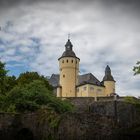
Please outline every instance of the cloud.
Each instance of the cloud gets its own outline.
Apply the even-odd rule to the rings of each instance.
[[[2,27],[2,31],[0,33],[0,55],[3,61],[7,62],[7,66],[13,73],[18,75],[21,72],[28,70],[36,71],[46,76],[59,72],[57,59],[61,56],[64,49],[65,42],[67,41],[67,34],[71,32],[71,39],[74,47],[74,51],[81,60],[80,63],[80,68],[81,74],[91,72],[101,81],[103,77],[105,67],[108,63],[111,66],[112,72],[117,84],[117,92],[122,95],[126,94],[129,95],[131,94],[138,95],[139,89],[138,85],[140,80],[134,78],[132,70],[133,66],[137,60],[139,60],[140,45],[139,41],[140,37],[140,32],[139,25],[140,21],[139,14],[138,1],[133,2],[122,0],[124,1],[106,0],[106,2],[101,0],[87,1],[82,1],[79,0],[75,1],[69,1],[63,2],[57,1],[30,1],[29,3],[26,1],[22,2],[13,1],[14,5],[10,6],[10,0],[3,4],[9,8],[0,9],[0,19]]]

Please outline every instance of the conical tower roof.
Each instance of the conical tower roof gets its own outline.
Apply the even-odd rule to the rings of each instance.
[[[112,75],[111,74],[111,70],[109,66],[107,65],[105,69],[105,76],[103,77],[103,81],[115,81]]]
[[[65,50],[62,55],[58,60],[59,60],[64,57],[71,57],[78,58],[78,59],[80,58],[76,57],[76,55],[73,50],[73,46],[69,38],[65,45]]]

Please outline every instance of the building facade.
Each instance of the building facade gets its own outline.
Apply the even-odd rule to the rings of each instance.
[[[70,40],[69,38],[65,46],[65,50],[60,58],[58,59],[59,63],[59,68],[60,74],[58,75],[53,74],[49,80],[50,84],[54,86],[57,89],[56,92],[57,97],[101,97],[110,96],[115,93],[115,81],[112,75],[111,74],[111,70],[109,66],[107,64],[107,67],[105,69],[105,76],[104,76],[102,81],[100,82],[94,75],[90,73],[82,75],[79,75],[79,66],[80,60],[76,55],[73,50],[73,46]]]

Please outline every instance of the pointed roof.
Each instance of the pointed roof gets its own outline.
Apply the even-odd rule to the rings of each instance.
[[[57,87],[59,84],[59,78],[60,78],[59,74],[52,74],[50,78],[51,79],[48,79],[49,84],[53,86],[53,87]]]
[[[78,58],[80,60],[78,57],[76,57],[76,55],[73,50],[73,46],[69,38],[65,45],[65,50],[62,55],[58,60],[59,60],[64,57],[70,57]]]
[[[66,49],[68,47],[72,48],[73,46],[70,40],[69,38],[65,45]]]
[[[115,81],[112,75],[111,74],[111,70],[109,66],[107,65],[105,69],[105,76],[103,77],[103,81]]]

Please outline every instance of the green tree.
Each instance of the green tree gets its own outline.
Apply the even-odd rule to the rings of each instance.
[[[5,85],[6,85],[5,81],[6,83],[5,79],[7,75],[7,71],[8,72],[5,68],[5,63],[2,63],[0,60],[0,94],[4,94],[6,89]]]
[[[134,75],[140,74],[140,62],[139,60],[136,64],[136,66],[134,66],[133,71],[134,71]]]
[[[5,95],[7,91],[8,93],[16,84],[16,77],[14,76],[9,76],[7,75],[8,71],[7,69],[6,71],[5,64],[6,63],[2,63],[0,60],[0,94]]]
[[[40,76],[37,72],[26,72],[21,74],[20,74],[17,80],[17,84],[20,85],[25,85],[30,83],[34,81],[34,80],[38,80],[42,81],[49,90],[52,90],[53,89],[51,85],[50,86],[47,80],[44,76]]]
[[[5,79],[5,89],[6,87],[5,92],[9,92],[12,88],[15,88],[13,87],[17,85],[16,77],[14,76],[6,76]]]
[[[73,106],[67,101],[63,101],[54,96],[52,92],[52,86],[50,85],[49,84],[47,80],[44,76],[40,76],[37,72],[28,72],[20,74],[20,75],[16,80],[16,77],[14,76],[7,76],[7,72],[8,72],[5,68],[5,63],[0,62],[0,111],[9,112],[19,112],[34,111],[40,108],[44,108],[44,107],[56,113],[62,113],[67,111],[71,111],[73,108]]]
[[[18,85],[16,86],[9,92],[5,98],[1,97],[1,110],[5,111],[6,112],[19,112],[34,111],[42,107],[43,106],[53,110],[56,112],[61,113],[68,111],[70,111],[74,108],[72,106],[69,102],[63,101],[62,101],[53,95],[51,91],[47,88],[44,82],[39,80],[33,80],[35,81],[28,83],[30,84],[22,85]]]

